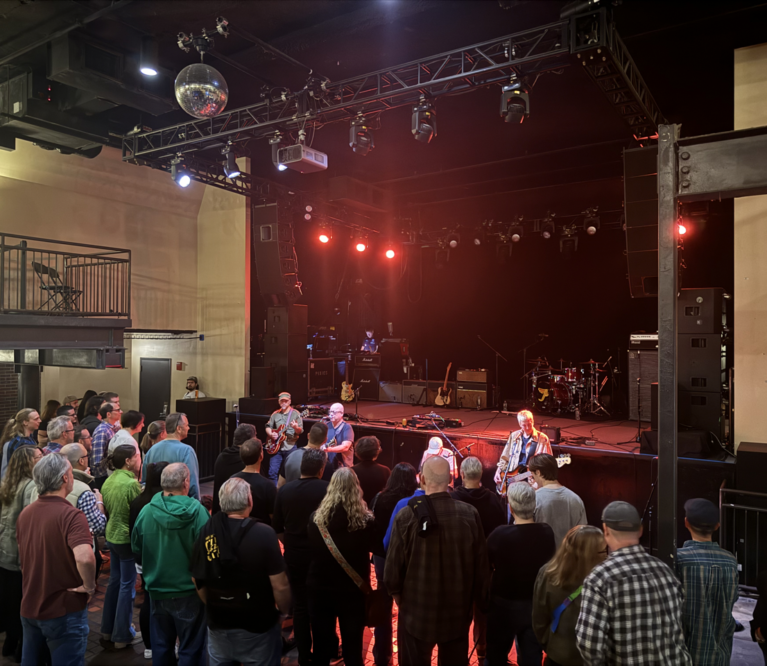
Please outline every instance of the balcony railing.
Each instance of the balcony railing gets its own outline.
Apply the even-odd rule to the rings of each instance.
[[[128,250],[9,234],[0,232],[0,314],[30,314],[52,316],[98,317],[130,318],[130,286],[131,254]]]

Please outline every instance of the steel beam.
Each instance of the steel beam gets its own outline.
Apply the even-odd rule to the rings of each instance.
[[[673,567],[676,559],[677,457],[677,318],[678,267],[676,226],[677,222],[677,142],[679,130],[679,125],[661,125],[659,129],[658,159],[659,269],[658,298],[659,390],[658,449],[658,508],[659,522],[658,553],[660,558]]]

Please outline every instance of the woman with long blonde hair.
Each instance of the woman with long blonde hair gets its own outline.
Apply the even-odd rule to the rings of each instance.
[[[328,666],[336,648],[335,629],[337,618],[340,628],[344,663],[348,666],[363,666],[363,635],[365,623],[365,594],[359,586],[370,588],[370,554],[373,538],[373,516],[363,499],[362,492],[357,476],[351,468],[339,468],[332,476],[325,496],[317,510],[310,517],[308,529],[309,544],[312,557],[307,579],[309,608],[313,637],[313,666]]]
[[[608,550],[602,531],[595,526],[579,525],[569,530],[553,558],[540,571],[536,580],[533,598],[533,628],[539,642],[546,652],[545,666],[579,666],[584,663],[576,645],[575,629],[580,610],[581,600],[580,590],[583,582],[595,566],[606,559]]]
[[[4,477],[9,462],[14,452],[21,446],[36,446],[33,434],[40,424],[41,418],[36,409],[26,408],[17,412],[14,418],[9,419],[3,431],[0,444],[3,448],[2,461],[0,468],[0,480]]]

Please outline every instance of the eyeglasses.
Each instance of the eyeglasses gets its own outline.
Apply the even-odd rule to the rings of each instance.
[[[92,438],[91,436],[85,437],[81,436],[79,439],[79,441],[88,441],[92,440]]]
[[[74,428],[72,429],[68,429],[64,432],[68,433],[72,432],[72,433],[74,432]]]

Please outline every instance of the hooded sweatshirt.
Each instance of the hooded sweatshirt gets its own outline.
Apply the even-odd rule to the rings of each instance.
[[[198,500],[185,496],[166,496],[162,493],[157,493],[139,515],[131,536],[132,548],[137,557],[137,562],[142,565],[145,586],[153,599],[179,598],[196,594],[190,571],[191,554],[194,542],[210,517],[207,511]]]
[[[470,489],[463,486],[460,486],[451,493],[454,499],[474,506],[478,511],[486,538],[490,535],[495,528],[506,524],[506,512],[501,498],[495,493],[485,488],[474,488]]]

